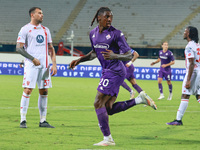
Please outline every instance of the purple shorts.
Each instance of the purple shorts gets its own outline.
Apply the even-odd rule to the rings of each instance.
[[[133,63],[131,66],[127,67],[126,68],[127,76],[126,74],[126,78],[129,82],[131,79],[135,79],[134,72],[134,68]]]
[[[162,70],[160,69],[158,73],[158,78],[163,78],[163,77],[168,81],[172,80],[171,79],[171,70],[167,71]]]
[[[123,82],[125,78],[125,75],[122,75],[122,76],[116,73],[109,71],[105,71],[107,72],[102,72],[102,75],[100,79],[99,85],[97,89],[100,92],[106,95],[116,96],[117,97],[119,92],[119,88],[120,86]]]

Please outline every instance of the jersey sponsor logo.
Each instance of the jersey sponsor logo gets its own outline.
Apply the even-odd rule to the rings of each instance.
[[[44,41],[44,37],[42,35],[38,35],[36,38],[36,40],[38,43],[42,43]]]
[[[21,38],[19,36],[17,40],[19,41]]]
[[[191,53],[189,53],[188,56],[191,56]]]
[[[101,43],[94,45],[94,48],[98,48],[107,49],[109,48],[109,45],[105,43]]]
[[[93,34],[92,38],[95,38],[95,34]]]
[[[168,58],[164,56],[160,56],[160,58],[165,59],[166,59]]]
[[[125,35],[121,32],[120,36],[121,36]]]

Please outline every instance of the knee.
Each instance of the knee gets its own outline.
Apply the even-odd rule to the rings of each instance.
[[[167,84],[170,85],[171,85],[171,81],[167,81]]]
[[[96,100],[94,103],[94,104],[95,109],[98,109],[103,107],[103,105],[100,100]]]
[[[32,93],[32,89],[26,88],[24,90],[24,94],[25,92],[28,96],[29,95]]]
[[[106,108],[108,116],[109,115],[113,115],[113,112],[112,114],[111,109],[107,108]]]
[[[112,110],[111,112],[113,104],[109,102],[105,104],[108,115],[113,115]]]
[[[112,110],[112,108],[108,107],[106,107],[107,113],[109,115],[113,115]]]
[[[200,95],[196,95],[196,98],[197,100],[200,99]]]
[[[111,103],[110,101],[105,104],[107,110],[111,110],[112,108],[113,103]]]
[[[46,89],[44,90],[39,90],[40,95],[48,95],[48,90]]]

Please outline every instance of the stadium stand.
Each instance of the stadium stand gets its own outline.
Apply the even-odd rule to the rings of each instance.
[[[128,42],[130,46],[137,47],[157,47],[161,45],[162,40],[171,40],[165,37],[179,25],[188,15],[192,14],[195,9],[200,5],[198,0],[189,1],[187,0],[167,0],[169,1],[161,0],[142,1],[138,0],[126,0],[122,2],[121,0],[109,1],[103,0],[99,1],[87,0],[87,2],[81,11],[70,28],[62,38],[64,41],[70,34],[71,30],[74,30],[75,34],[75,45],[89,46],[90,44],[88,37],[89,31],[88,27],[98,8],[102,6],[107,6],[113,10],[114,16],[113,25],[117,28],[123,31],[128,37]],[[183,45],[181,44],[185,41],[181,41],[180,45],[176,43],[174,46]],[[189,18],[187,25],[189,25],[189,23],[193,18]],[[183,39],[179,37],[178,42]],[[174,32],[180,32],[179,30]],[[196,17],[195,18],[199,18],[198,16]]]
[[[184,46],[182,45],[186,45],[187,42],[183,40],[183,35],[185,28],[189,25],[194,26],[198,28],[200,30],[198,27],[199,27],[200,21],[200,13],[198,13],[193,20],[189,21],[188,22],[187,24],[183,26],[183,28],[176,33],[169,42],[169,43],[175,47],[176,47],[178,48]],[[199,7],[198,9],[200,9]]]
[[[3,44],[14,44],[16,43],[17,35],[21,27],[26,24],[29,23],[30,19],[28,13],[29,9],[32,7],[36,6],[42,8],[44,14],[44,18],[43,25],[48,27],[51,31],[52,37],[55,37],[56,33],[57,33],[64,23],[65,21],[73,10],[76,5],[79,1],[80,0],[41,0],[33,0],[35,1],[29,0],[22,0],[18,1],[12,0],[5,1],[1,2],[0,9],[0,19],[1,17],[0,30],[1,35],[0,38],[0,43]]]
[[[141,48],[152,48],[159,47],[161,43],[165,39],[169,41],[170,46],[183,48],[186,44],[182,39],[182,34],[186,26],[191,25],[198,26],[200,19],[199,10],[200,12],[200,5],[199,0],[167,0],[147,0],[143,1],[139,0],[99,0],[33,0],[21,0],[16,2],[15,0],[1,2],[0,9],[0,16],[1,20],[0,29],[1,36],[0,37],[0,44],[15,44],[17,35],[21,27],[29,21],[28,11],[30,7],[35,6],[41,7],[44,12],[44,22],[42,24],[50,28],[54,43],[57,44],[60,40],[67,42],[66,38],[70,36],[72,29],[75,35],[74,40],[74,46],[90,46],[90,42],[88,37],[89,31],[98,24],[94,24],[92,28],[88,28],[98,8],[102,6],[106,6],[112,9],[114,15],[113,24],[116,28],[122,30],[128,37],[129,46]],[[182,25],[183,21],[185,25]]]

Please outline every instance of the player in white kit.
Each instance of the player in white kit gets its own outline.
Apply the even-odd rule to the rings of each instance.
[[[40,7],[32,7],[29,11],[30,19],[31,17],[31,22],[26,25],[22,27],[18,35],[16,50],[18,52],[25,57],[24,73],[23,84],[24,91],[21,100],[20,109],[21,119],[20,124],[20,128],[27,128],[26,121],[26,116],[29,104],[29,99],[32,91],[35,87],[37,82],[39,90],[38,106],[40,114],[40,120],[39,127],[55,128],[49,124],[46,120],[47,110],[47,104],[48,88],[52,87],[51,82],[51,76],[55,75],[57,72],[55,51],[53,46],[50,32],[48,28],[41,25],[43,18],[43,13]],[[48,53],[50,56],[53,64],[51,68],[49,67]]]
[[[170,125],[183,125],[182,120],[182,118],[187,108],[189,101],[190,95],[195,95],[197,99],[197,100],[200,104],[200,45],[198,42],[199,40],[198,35],[198,31],[196,27],[189,26],[185,29],[184,36],[184,40],[185,38],[188,42],[187,46],[185,48],[185,53],[186,69],[186,73],[182,86],[182,93],[181,102],[179,108],[177,112],[176,120],[175,120],[166,124]]]

